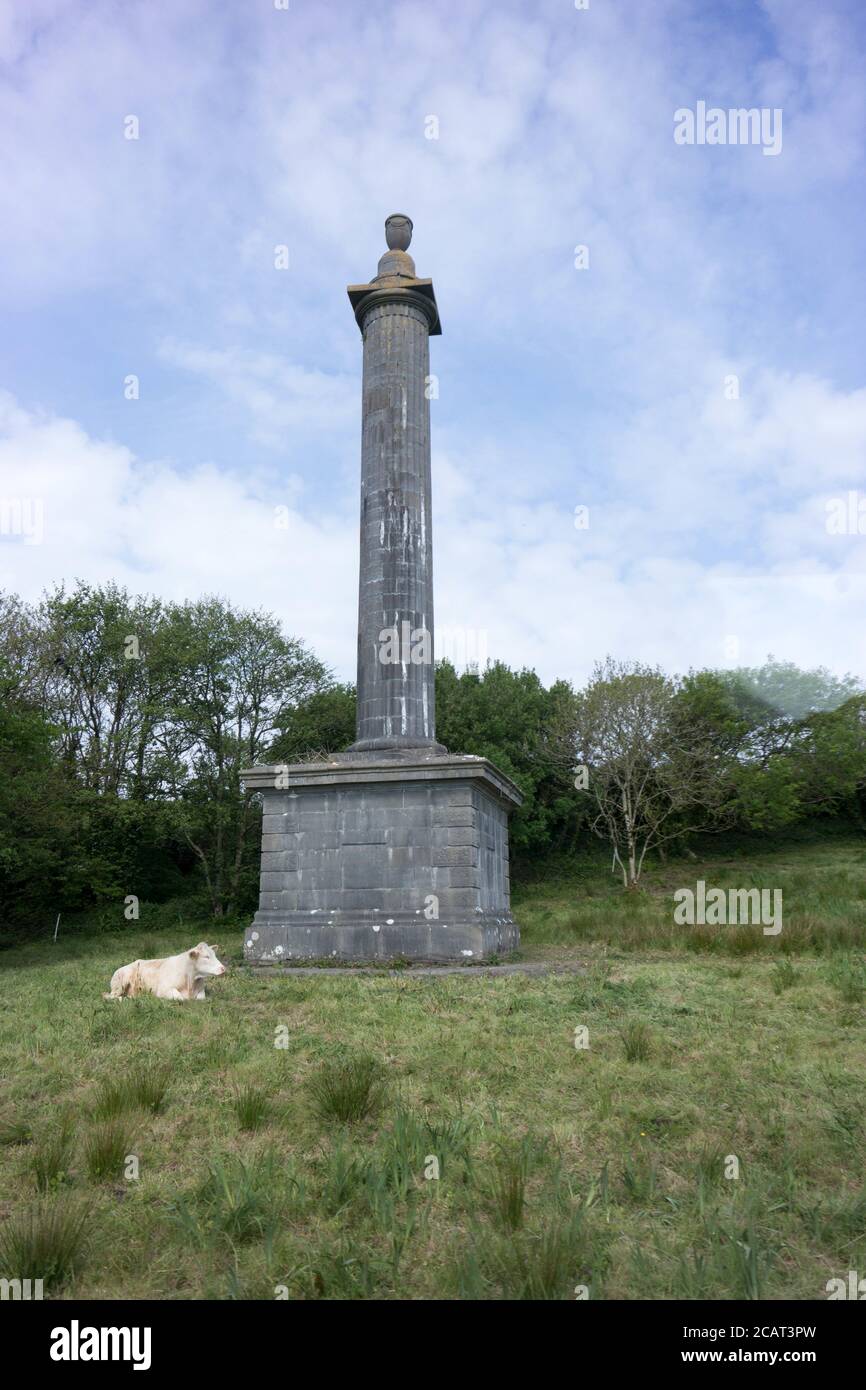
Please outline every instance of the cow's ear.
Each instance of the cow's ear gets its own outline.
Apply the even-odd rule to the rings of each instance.
[[[191,959],[197,959],[199,955],[199,950],[197,947],[192,949],[187,953]]]

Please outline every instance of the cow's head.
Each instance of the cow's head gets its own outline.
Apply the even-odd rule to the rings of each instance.
[[[196,973],[200,975],[215,976],[220,976],[226,973],[226,967],[218,959],[213,948],[205,942],[200,942],[197,946],[191,949],[188,954],[195,965]]]

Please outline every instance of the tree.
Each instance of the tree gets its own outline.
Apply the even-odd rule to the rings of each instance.
[[[277,620],[261,612],[243,612],[214,597],[168,608],[162,648],[167,669],[172,672],[172,688],[165,719],[155,730],[161,749],[164,774],[170,781],[180,829],[200,863],[214,916],[222,916],[237,907],[244,871],[255,877],[255,863],[249,859],[251,828],[259,822],[253,792],[242,787],[241,770],[266,760],[275,734],[288,723],[292,710],[329,682],[327,671],[299,640],[283,636]]]
[[[814,713],[802,721],[790,758],[799,783],[801,804],[808,815],[836,815],[842,810],[861,815],[861,805],[866,789],[866,695],[858,695],[849,699],[838,708]]]
[[[777,662],[771,656],[762,667],[720,671],[689,672],[676,696],[682,708],[684,726],[712,744],[728,762],[734,814],[741,826],[771,832],[814,815],[859,814],[859,799],[866,784],[866,697],[853,676],[839,678],[822,668],[804,671],[789,662]]]
[[[57,905],[56,891],[62,880],[66,845],[70,831],[70,800],[66,783],[53,755],[54,731],[38,711],[12,695],[16,680],[0,655],[0,920],[7,921],[33,914],[49,904]]]
[[[659,670],[637,663],[622,663],[609,658],[595,666],[591,681],[574,699],[571,757],[588,778],[585,794],[592,806],[590,825],[594,832],[610,842],[626,888],[637,887],[647,853],[692,828],[703,828],[720,813],[729,797],[725,761],[712,741],[688,725],[677,702],[678,683]]]
[[[79,581],[70,594],[61,585],[44,598],[39,611],[40,679],[44,709],[58,730],[60,752],[85,788],[114,797],[129,792],[136,774],[141,777],[144,756],[151,740],[154,722],[161,712],[150,685],[154,667],[148,653],[165,616],[159,600],[133,597],[117,585],[91,586]]]
[[[471,668],[459,674],[451,663],[443,660],[436,668],[437,737],[453,752],[486,757],[513,779],[525,797],[523,805],[511,816],[510,841],[515,856],[543,853],[555,846],[573,842],[580,821],[579,806],[572,787],[569,771],[550,744],[549,730],[563,721],[559,710],[571,702],[571,688],[563,681],[546,690],[534,670],[515,671],[498,661],[481,671]]]
[[[818,712],[828,712],[839,708],[853,697],[864,694],[862,683],[850,673],[839,678],[823,667],[804,670],[792,662],[778,661],[771,654],[761,667],[742,667],[716,673],[732,693],[738,706],[755,724],[766,723],[776,718],[796,720]]]
[[[46,905],[73,909],[135,897],[167,895],[189,882],[191,867],[198,865],[212,912],[221,916],[255,895],[258,878],[258,812],[255,796],[241,788],[242,768],[268,759],[270,745],[298,708],[331,683],[328,674],[301,642],[283,635],[276,621],[264,614],[242,612],[214,597],[181,606],[133,596],[117,586],[77,584],[70,591],[57,587],[33,610],[11,596],[0,597],[0,696],[0,865],[8,892],[0,891],[8,913],[30,912],[41,919]]]
[[[270,761],[282,763],[298,763],[343,750],[354,741],[356,729],[356,694],[354,685],[334,683],[317,690],[289,711],[284,727],[280,728],[272,743],[268,756]]]

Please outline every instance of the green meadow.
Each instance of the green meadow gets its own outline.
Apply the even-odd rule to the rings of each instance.
[[[641,892],[627,894],[600,860],[548,870],[514,892],[524,959],[563,968],[544,975],[487,976],[475,966],[435,978],[414,971],[292,976],[243,970],[240,925],[173,921],[169,909],[117,931],[80,931],[16,944],[0,953],[0,1277],[44,1278],[47,1296],[87,1298],[492,1299],[822,1299],[827,1281],[866,1268],[864,1154],[866,847],[857,836],[656,864]],[[201,1004],[101,999],[114,968],[132,959],[183,950],[203,936],[219,945],[232,969]],[[784,892],[784,930],[768,938],[759,927],[676,927],[672,892],[702,879],[720,887],[765,886]]]

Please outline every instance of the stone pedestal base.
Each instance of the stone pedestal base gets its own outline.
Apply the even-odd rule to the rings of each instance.
[[[243,943],[246,960],[258,964],[309,961],[475,961],[509,953],[519,945],[519,930],[510,913],[507,813],[523,799],[514,784],[485,759],[434,755],[419,757],[408,752],[389,758],[352,754],[327,762],[289,767],[259,767],[243,773],[246,785],[262,792],[264,802],[260,907]]]

